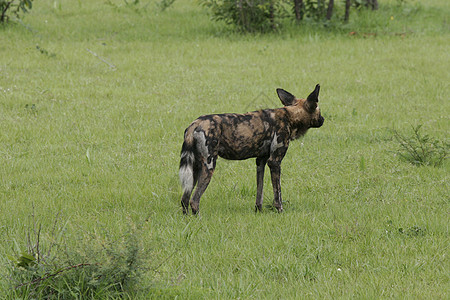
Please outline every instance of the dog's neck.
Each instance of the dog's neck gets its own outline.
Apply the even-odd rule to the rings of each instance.
[[[309,128],[309,121],[310,117],[303,107],[302,98],[297,105],[289,106],[284,107],[289,124],[290,134],[290,140],[294,140],[297,139],[305,134]]]

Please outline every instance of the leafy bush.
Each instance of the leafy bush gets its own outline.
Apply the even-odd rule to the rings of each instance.
[[[10,20],[10,15],[12,14],[16,16],[18,18],[20,18],[20,12],[26,13],[27,12],[32,8],[32,1],[34,0],[0,0],[0,23],[5,23]]]
[[[399,148],[396,153],[403,159],[415,165],[422,165],[437,166],[441,165],[448,156],[450,145],[443,141],[438,140],[427,135],[422,135],[420,132],[422,125],[412,127],[413,133],[409,137],[401,134],[395,130],[393,131],[395,140],[399,143]]]
[[[305,0],[303,3],[303,11],[302,13],[308,18],[316,20],[320,20],[325,18],[326,14],[327,8],[324,1]]]
[[[286,11],[284,5],[287,1],[283,0],[205,0],[201,0],[200,3],[211,10],[212,14],[212,19],[218,21],[223,21],[229,25],[234,25],[239,31],[252,32],[264,32],[276,30],[279,25],[279,18],[282,17],[284,12]]]

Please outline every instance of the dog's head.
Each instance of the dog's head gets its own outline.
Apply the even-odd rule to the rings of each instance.
[[[277,93],[282,103],[287,107],[296,108],[296,118],[310,128],[317,128],[322,126],[324,122],[324,119],[321,114],[318,104],[319,99],[318,98],[321,85],[317,84],[313,92],[305,99],[298,99],[290,93],[282,89],[277,89]]]

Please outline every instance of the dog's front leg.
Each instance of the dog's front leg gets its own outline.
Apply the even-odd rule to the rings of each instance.
[[[271,153],[270,157],[267,162],[271,172],[271,178],[273,189],[274,197],[274,201],[273,203],[279,213],[283,211],[282,205],[281,188],[281,184],[280,180],[281,176],[281,162],[285,155],[287,150],[287,145],[282,145]]]
[[[273,204],[278,211],[278,212],[282,212],[283,210],[282,206],[281,187],[280,179],[281,173],[281,165],[280,167],[281,162],[279,161],[273,161],[269,160],[268,163],[271,173],[271,178],[273,189],[274,196],[274,200]]]
[[[264,176],[265,166],[267,162],[268,158],[266,157],[265,157],[259,158],[260,157],[256,158],[257,172],[257,192],[256,197],[255,212],[262,211],[263,193]]]

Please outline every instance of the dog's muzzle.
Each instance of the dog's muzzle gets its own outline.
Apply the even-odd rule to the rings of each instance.
[[[316,128],[318,128],[322,126],[324,122],[324,118],[321,116],[319,116],[319,119],[317,121],[315,120],[312,122],[311,127]]]
[[[320,116],[319,119],[318,127],[321,127],[323,125],[324,121],[324,117]]]

